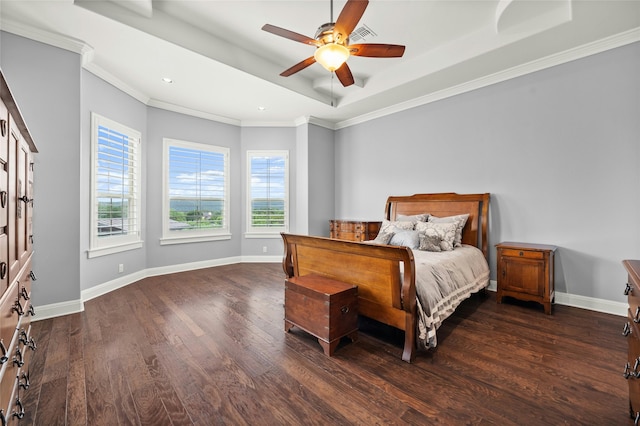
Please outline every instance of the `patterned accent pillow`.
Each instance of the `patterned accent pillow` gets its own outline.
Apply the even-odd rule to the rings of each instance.
[[[376,237],[373,241],[374,243],[379,244],[388,245],[395,233],[393,231],[389,230],[384,230],[386,231],[380,231]]]
[[[396,232],[399,230],[413,230],[415,225],[412,221],[395,221],[383,220],[381,227],[379,232]]]
[[[429,216],[428,221],[434,223],[449,223],[453,222],[457,224],[456,234],[454,243],[454,247],[460,247],[462,244],[462,232],[470,214],[462,214],[459,215],[444,217]]]
[[[419,233],[414,230],[397,230],[389,242],[390,245],[399,246],[403,246],[408,247],[412,249],[418,249],[420,241],[419,240]]]
[[[457,227],[458,226],[457,222],[447,222],[441,223],[428,222],[424,223],[419,223],[416,225],[416,229],[419,233],[419,238],[420,242],[419,247],[420,250],[433,251],[437,252],[444,251],[450,251],[454,249],[454,245]]]
[[[409,221],[414,223],[414,225],[419,222],[426,222],[428,219],[430,215],[429,213],[423,213],[425,214],[407,215],[397,215],[396,217],[396,221]]]

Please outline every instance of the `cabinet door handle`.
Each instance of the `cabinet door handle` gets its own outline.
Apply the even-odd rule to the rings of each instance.
[[[1,119],[0,122],[0,134],[2,137],[6,136],[7,132],[7,120],[3,119]],[[4,422],[1,424],[5,424]]]
[[[20,316],[24,315],[24,311],[22,306],[20,303],[19,299],[17,300],[16,300],[13,307],[12,308],[12,312],[17,312],[19,316]]]
[[[8,194],[7,191],[0,191],[0,206],[1,208],[5,208],[7,204],[7,198]]]
[[[632,333],[631,328],[629,322],[626,322],[623,329],[622,335],[626,337],[627,336]]]
[[[16,349],[15,355],[13,360],[13,364],[19,366],[17,367],[21,367],[25,364],[24,363],[22,352],[18,346]]]
[[[628,295],[633,292],[633,288],[631,284],[630,283],[626,283],[625,289],[624,291],[624,295]]]
[[[19,382],[19,386],[24,389],[27,390],[30,386],[29,373],[27,372],[22,372]]]
[[[0,357],[0,364],[3,364],[7,362],[8,360],[7,354],[7,350],[2,339],[0,339],[0,349],[2,352],[2,357]]]
[[[0,265],[0,280],[4,279],[6,277],[7,269],[7,263],[5,262],[1,262]]]
[[[625,365],[623,372],[623,376],[626,380],[627,379],[631,376],[630,367],[630,363],[628,362],[626,362]]]
[[[13,411],[12,416],[16,417],[19,419],[20,419],[24,418],[25,410],[24,412],[24,407],[19,397],[16,398],[15,406],[20,410],[18,411]]]

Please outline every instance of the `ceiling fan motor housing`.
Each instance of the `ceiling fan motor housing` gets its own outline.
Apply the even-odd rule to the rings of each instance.
[[[335,23],[325,23],[318,28],[314,37],[318,41],[325,45],[325,44],[334,43],[346,46],[348,45],[348,37],[349,36],[345,37],[341,34],[334,34]]]

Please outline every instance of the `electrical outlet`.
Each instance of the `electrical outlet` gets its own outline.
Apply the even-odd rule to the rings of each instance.
[[[263,246],[263,253],[267,253],[268,251],[268,250],[267,246]]]
[[[124,271],[124,266],[123,264],[119,264],[118,267],[118,271],[119,273],[123,273]]]

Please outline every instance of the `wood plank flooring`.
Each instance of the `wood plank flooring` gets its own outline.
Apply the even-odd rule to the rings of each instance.
[[[494,293],[470,298],[438,330],[439,346],[435,352],[419,352],[413,364],[401,362],[402,334],[370,321],[361,320],[358,342],[343,341],[332,358],[326,357],[315,339],[294,327],[290,333],[283,333],[283,275],[280,264],[237,264],[145,279],[85,303],[84,313],[33,322],[33,333],[39,346],[31,363],[31,385],[26,394],[24,424],[47,425],[173,425],[384,424],[629,425],[627,382],[621,375],[626,358],[626,340],[621,334],[624,318],[557,305],[552,316],[545,315],[541,306],[509,300],[497,305]]]

